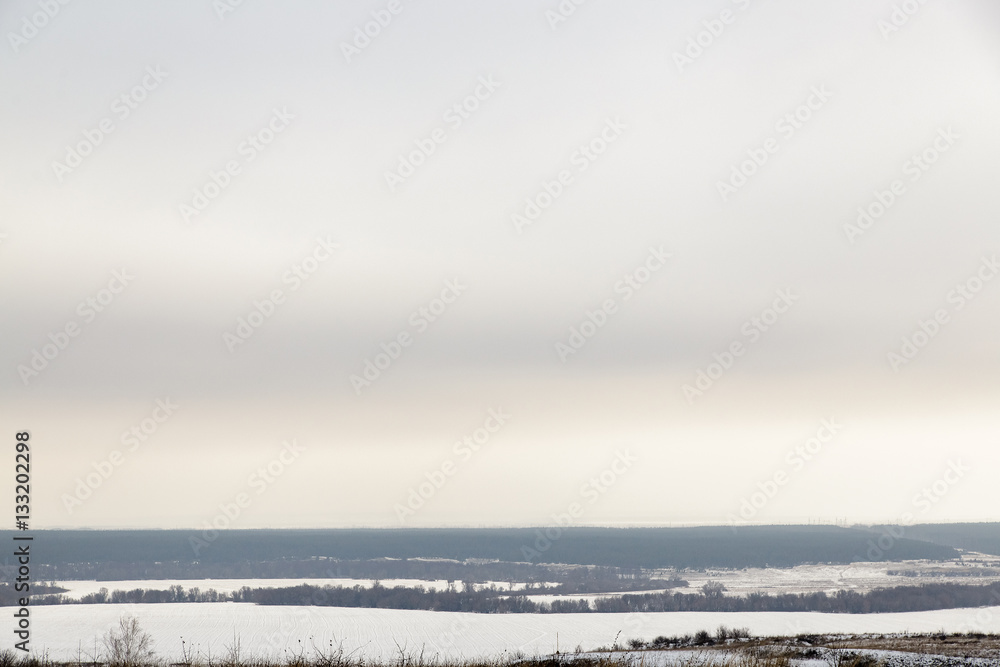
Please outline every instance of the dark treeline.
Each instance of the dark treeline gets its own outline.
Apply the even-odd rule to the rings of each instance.
[[[594,601],[591,609],[598,612],[653,612],[698,611],[754,612],[801,611],[860,614],[905,612],[1000,605],[1000,583],[987,585],[951,584],[946,583],[880,588],[864,593],[842,590],[830,595],[824,592],[774,595],[753,593],[746,596],[698,595],[671,593],[639,595],[626,594],[620,597],[601,598]]]
[[[142,604],[192,602],[225,602],[234,600],[232,595],[212,589],[202,590],[196,587],[185,590],[182,586],[176,585],[163,590],[138,588],[130,590],[117,590],[110,591],[106,588],[101,588],[98,592],[85,595],[76,600],[61,594],[46,594],[36,588],[33,592],[32,604],[39,605],[78,604],[98,604],[111,603],[115,604],[134,603]],[[64,591],[67,589],[57,589],[57,591]]]
[[[810,611],[836,613],[883,613],[1000,605],[1000,583],[984,586],[957,584],[933,584],[875,589],[871,592],[839,591],[831,596],[823,592],[775,595],[754,593],[747,596],[724,597],[720,589],[710,589],[703,594],[672,592],[633,594],[597,598],[591,604],[584,600],[544,602],[535,602],[525,595],[508,596],[501,591],[486,590],[480,591],[429,591],[418,588],[343,588],[300,586],[283,589],[242,589],[239,600],[261,604],[276,604],[413,609],[491,613],[526,612],[605,612],[616,613],[689,611],[738,612],[761,611]]]
[[[390,587],[374,586],[369,588],[353,587],[319,587],[303,585],[284,589],[245,588],[237,592],[236,598],[242,601],[266,605],[304,605],[377,608],[485,613],[526,613],[550,611],[554,607],[545,603],[536,603],[523,594],[506,594],[498,589],[473,590],[467,587],[460,589],[451,586],[444,590],[428,589],[421,587]],[[584,600],[583,607],[576,603],[555,603],[555,610],[566,612],[590,611]]]
[[[241,602],[257,602],[261,604],[305,604],[329,605],[333,600],[345,600],[345,604],[333,604],[333,606],[495,612],[520,610],[503,605],[490,609],[479,601],[511,593],[492,584],[488,589],[471,581],[450,584],[439,594],[432,588],[398,586],[388,589],[376,580],[371,588],[358,586],[350,587],[316,586],[252,589],[246,586],[234,593],[221,593],[213,588],[203,590],[198,587],[186,589],[177,584],[166,589],[150,589],[138,588],[129,590],[101,588],[98,592],[87,594],[75,599],[60,595],[67,589],[35,586],[36,604],[170,603]],[[519,597],[543,594],[565,594],[583,591],[640,590],[686,587],[689,583],[680,579],[624,579],[609,577],[552,585],[542,584],[527,584],[527,588],[517,593]],[[304,597],[297,602],[291,601],[300,591]],[[282,591],[278,595],[268,596],[266,591]],[[12,600],[0,606],[15,604]],[[581,611],[567,607],[565,611]],[[556,608],[566,606],[558,602]]]
[[[604,612],[609,613],[707,611],[743,612],[806,611],[837,613],[890,613],[1000,605],[1000,583],[983,586],[960,584],[933,584],[875,589],[867,593],[848,591],[772,595],[755,593],[738,597],[726,597],[721,586],[704,586],[701,594],[666,592],[603,597],[590,602],[584,599],[547,602],[537,602],[521,592],[510,593],[495,587],[476,589],[472,585],[450,586],[443,590],[419,587],[386,587],[376,584],[369,588],[301,585],[283,588],[243,588],[231,594],[214,591],[185,590],[178,585],[162,591],[143,590],[102,592],[74,602],[60,595],[38,597],[36,604],[103,603],[212,602],[229,601],[271,605],[302,605],[491,613],[571,613]]]
[[[17,591],[11,584],[0,584],[0,606],[15,606],[19,604],[19,599],[24,597],[26,593]],[[59,587],[52,583],[37,582],[31,584],[30,596],[43,595],[58,594],[66,591],[67,589]]]
[[[566,581],[553,585],[542,583],[533,585],[529,582],[525,591],[525,595],[552,594],[563,595],[623,592],[630,592],[657,589],[684,588],[688,586],[688,582],[674,575],[671,579],[655,579],[639,577],[597,578],[575,579],[568,576]]]
[[[498,587],[477,588],[469,582],[464,582],[461,587],[452,585],[442,590],[420,587],[384,587],[376,583],[372,588],[319,586],[304,585],[287,588],[243,588],[234,595],[234,600],[267,605],[304,605],[457,611],[485,613],[548,612],[570,612],[591,611],[587,600],[554,601],[550,603],[532,601],[531,595],[550,594],[565,594],[566,585],[551,586],[539,585],[526,590],[512,592]],[[677,578],[669,580],[637,580],[630,585],[647,588],[678,588],[687,586],[688,582]]]

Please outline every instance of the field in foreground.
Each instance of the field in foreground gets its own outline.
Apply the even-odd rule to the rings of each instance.
[[[753,636],[794,636],[802,634],[952,633],[973,631],[1000,634],[1000,607],[891,614],[844,615],[805,612],[596,614],[525,614],[503,615],[373,609],[293,606],[265,607],[249,604],[166,604],[150,605],[84,605],[37,607],[32,610],[32,647],[37,654],[47,650],[52,659],[70,661],[92,654],[97,640],[123,616],[135,616],[154,639],[156,654],[172,662],[182,661],[185,653],[201,660],[218,660],[236,640],[247,654],[280,658],[304,649],[341,644],[356,659],[392,663],[401,651],[444,659],[497,659],[519,654],[535,656],[603,646],[632,639],[651,641],[659,636],[690,634],[723,626],[747,628]]]
[[[593,652],[558,653],[530,657],[517,653],[488,658],[445,659],[422,652],[408,652],[399,646],[396,656],[390,660],[374,661],[346,652],[341,645],[313,646],[273,657],[250,654],[237,643],[231,644],[223,655],[210,658],[189,657],[180,663],[169,663],[161,657],[144,653],[118,652],[113,659],[106,652],[92,661],[92,656],[80,656],[76,661],[54,661],[48,656],[24,656],[8,649],[0,652],[0,667],[957,667],[961,666],[1000,667],[1000,635],[892,635],[830,636],[802,635],[792,638],[757,638],[734,636],[725,628],[720,628],[716,637],[706,632],[680,637],[658,637],[651,645],[633,641],[628,649],[616,645]],[[681,646],[673,649],[663,648],[667,644]]]

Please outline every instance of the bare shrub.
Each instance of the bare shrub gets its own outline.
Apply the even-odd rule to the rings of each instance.
[[[108,631],[102,639],[107,658],[110,667],[137,667],[151,663],[154,655],[152,648],[152,638],[148,633],[141,629],[137,618],[130,616],[124,616],[119,619],[118,627]]]

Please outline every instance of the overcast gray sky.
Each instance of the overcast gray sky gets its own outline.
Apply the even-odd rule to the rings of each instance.
[[[0,162],[3,433],[32,432],[33,525],[182,527],[499,525],[548,524],[576,503],[578,524],[997,520],[1000,286],[997,182],[1000,145],[1000,11],[991,0],[796,3],[789,0],[641,2],[266,2],[262,0],[72,3],[17,1],[0,5]]]

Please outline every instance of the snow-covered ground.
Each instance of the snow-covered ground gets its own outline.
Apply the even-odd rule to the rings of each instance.
[[[403,610],[276,606],[224,603],[183,604],[38,606],[31,609],[34,650],[49,649],[53,658],[74,659],[80,650],[93,653],[95,641],[124,614],[133,614],[154,637],[158,653],[172,659],[182,659],[182,647],[203,655],[222,656],[237,636],[245,652],[274,655],[342,642],[345,649],[374,659],[398,657],[397,643],[406,650],[444,657],[498,656],[505,653],[548,654],[559,648],[564,651],[610,645],[621,631],[620,640],[712,631],[720,625],[749,628],[754,635],[857,633],[1000,631],[1000,608],[960,609],[894,614],[847,615],[802,612],[774,613],[533,614],[486,615]],[[692,593],[709,580],[724,583],[728,595],[848,590],[864,592],[876,587],[941,582],[984,584],[999,580],[996,557],[986,556],[987,565],[959,561],[941,562],[924,561],[859,563],[847,565],[808,565],[784,569],[681,571],[676,574],[689,581]],[[230,593],[243,587],[284,587],[306,583],[314,585],[372,586],[372,579],[220,579],[192,580],[60,581],[74,599],[100,590],[165,589],[175,585]],[[379,580],[386,587],[400,585],[446,588],[449,582],[408,579]],[[535,596],[537,601],[585,597],[591,599],[599,595],[563,596]],[[889,574],[889,570],[918,572],[921,576],[911,577]],[[508,588],[507,582],[486,582],[504,590]]]
[[[610,645],[621,631],[620,642],[632,637],[650,640],[659,635],[675,635],[715,629],[720,625],[748,628],[754,635],[795,635],[801,633],[873,633],[982,631],[1000,633],[1000,607],[889,614],[848,615],[803,612],[717,613],[686,612],[635,614],[482,614],[378,609],[278,606],[226,603],[177,604],[40,606],[32,608],[32,644],[35,651],[48,649],[52,658],[74,659],[79,651],[92,651],[95,641],[123,615],[133,614],[154,638],[156,652],[172,659],[182,658],[182,637],[188,650],[221,657],[236,636],[245,650],[255,654],[279,655],[285,650],[308,652],[314,644],[320,648],[341,640],[345,649],[376,660],[398,657],[397,644],[409,651],[449,657],[497,656],[521,651],[529,655],[552,653],[558,645],[562,651],[571,651],[578,645],[586,649]]]
[[[694,592],[708,581],[721,582],[727,587],[726,595],[744,595],[754,592],[777,594],[785,593],[834,592],[838,590],[869,591],[876,587],[941,583],[989,584],[1000,580],[1000,558],[969,553],[964,560],[941,561],[861,562],[844,565],[803,565],[791,568],[749,568],[740,570],[664,571],[656,575],[666,578],[676,575],[688,581],[689,588],[669,590]],[[372,579],[320,578],[287,579],[130,580],[122,581],[61,581],[59,585],[70,590],[66,596],[76,599],[105,587],[109,590],[166,589],[174,585],[181,585],[187,590],[197,587],[203,591],[212,588],[220,592],[232,592],[244,586],[256,587],[284,587],[302,584],[371,587]],[[447,580],[384,579],[379,581],[384,587],[403,586],[420,586],[442,590],[448,586]],[[597,594],[533,596],[536,601],[547,601],[584,598],[589,600],[626,593],[615,592]],[[493,585],[502,590],[509,589],[510,583],[497,581],[478,584],[476,588]],[[889,573],[889,571],[916,571],[922,576],[912,577]],[[994,566],[971,563],[970,556],[980,558]],[[526,584],[515,582],[512,590],[523,590]],[[968,576],[981,573],[991,573],[984,576]]]
[[[723,583],[728,588],[726,595],[744,595],[754,592],[777,594],[789,593],[834,592],[838,590],[851,590],[863,593],[878,587],[943,583],[986,584],[1000,581],[1000,557],[970,553],[960,560],[942,561],[921,560],[894,562],[858,562],[845,565],[803,565],[790,568],[749,568],[741,570],[729,570],[679,571],[678,576],[688,581],[690,589],[696,589],[711,580]],[[889,573],[891,572],[912,571],[921,575],[915,577]],[[663,576],[669,576],[674,571],[666,571]],[[974,559],[984,561],[977,564]]]
[[[848,590],[864,593],[879,587],[945,583],[984,585],[1000,581],[1000,557],[970,554],[963,560],[942,561],[858,562],[845,565],[814,564],[797,566],[792,568],[750,568],[738,570],[711,569],[698,571],[686,570],[664,570],[656,575],[665,579],[675,575],[689,582],[689,587],[669,589],[673,592],[696,592],[707,582],[716,581],[726,586],[725,595],[742,596],[755,592],[772,594],[825,592],[831,594],[839,590]],[[625,594],[663,592],[667,588],[645,591],[615,592],[595,594],[552,595],[531,596],[536,602],[562,600],[594,599]],[[970,556],[980,558],[993,566],[970,562]],[[921,576],[905,576],[889,572],[913,571]]]

